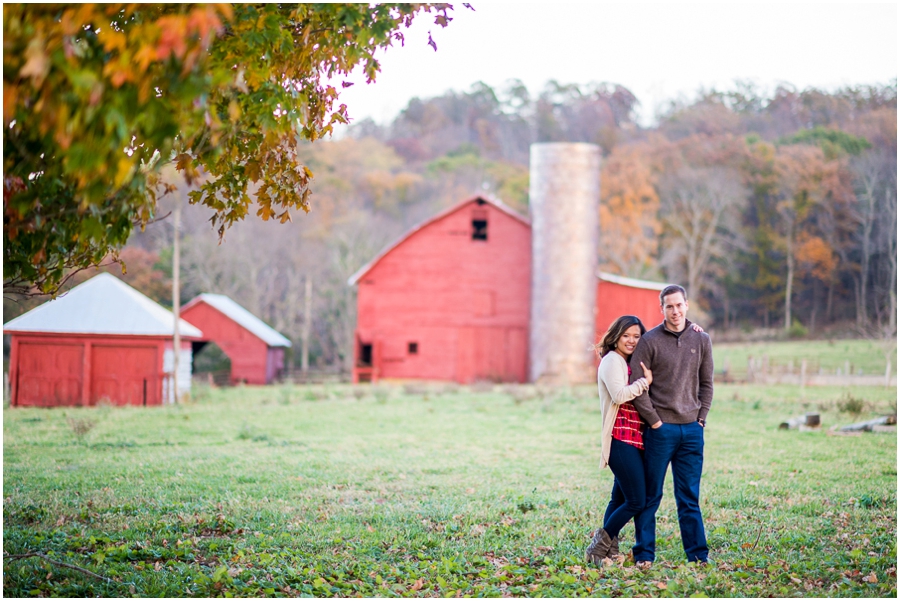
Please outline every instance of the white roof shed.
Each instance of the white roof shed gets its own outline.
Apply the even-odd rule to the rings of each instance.
[[[38,332],[49,333],[170,336],[174,334],[174,314],[114,276],[107,273],[101,273],[69,291],[4,324],[3,333],[22,332]],[[180,318],[179,323],[180,335],[190,338],[202,338],[203,334],[198,328]]]

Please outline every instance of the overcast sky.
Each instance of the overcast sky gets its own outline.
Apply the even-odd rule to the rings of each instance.
[[[647,126],[666,102],[681,95],[691,99],[701,87],[731,88],[736,79],[751,80],[769,92],[784,81],[801,89],[812,86],[829,89],[856,84],[884,84],[897,77],[897,7],[895,3],[863,4],[780,3],[764,4],[694,4],[674,2],[652,4],[590,3],[515,3],[473,0],[474,12],[454,1],[453,22],[443,30],[427,15],[420,16],[406,35],[405,47],[397,45],[380,54],[383,68],[375,83],[368,86],[360,75],[350,79],[357,83],[340,94],[354,120],[370,117],[380,123],[387,123],[414,97],[433,97],[450,89],[467,90],[477,80],[498,88],[509,79],[521,79],[534,95],[551,78],[563,83],[611,82],[629,88],[641,101],[640,120]],[[438,47],[437,53],[426,45],[429,29]]]

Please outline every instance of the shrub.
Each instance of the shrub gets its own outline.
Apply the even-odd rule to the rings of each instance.
[[[856,397],[848,392],[843,395],[836,403],[837,407],[840,412],[854,415],[858,415],[862,413],[866,406],[866,402],[862,399]]]
[[[96,425],[96,421],[90,418],[68,418],[67,421],[72,431],[78,439],[83,439]]]
[[[808,336],[808,329],[801,323],[795,318],[792,323],[788,331],[789,338],[793,339],[804,338]]]

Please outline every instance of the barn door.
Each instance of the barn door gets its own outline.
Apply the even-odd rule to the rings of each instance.
[[[18,375],[15,404],[22,406],[70,406],[80,404],[82,391],[84,346],[79,344],[35,343],[20,342],[18,348]]]
[[[463,384],[470,383],[475,380],[475,334],[476,328],[470,327],[463,327],[458,330],[456,376],[456,381]]]
[[[525,328],[508,328],[506,331],[506,377],[505,381],[523,383],[527,381],[527,363],[528,341],[528,334]]]
[[[157,363],[157,348],[148,346],[95,346],[93,347],[92,364],[92,380],[91,403],[95,404],[103,398],[116,405],[160,405],[160,387]]]
[[[526,334],[524,328],[482,327],[464,327],[459,330],[457,353],[457,381],[461,383],[469,383],[480,380],[496,382],[524,382],[526,377],[527,345]]]

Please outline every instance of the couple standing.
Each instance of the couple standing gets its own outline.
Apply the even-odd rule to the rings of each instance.
[[[710,337],[687,319],[688,304],[685,291],[681,286],[671,285],[661,291],[660,302],[664,322],[647,333],[637,316],[622,316],[613,323],[598,346],[602,358],[598,371],[598,384],[603,414],[601,469],[608,464],[615,476],[611,499],[605,513],[603,527],[597,530],[586,552],[586,561],[600,565],[603,558],[618,555],[618,533],[633,516],[635,523],[634,562],[641,567],[649,567],[655,559],[656,513],[662,498],[666,469],[672,464],[675,496],[683,546],[689,562],[708,562],[708,549],[699,503],[699,492],[703,458],[705,420],[710,408],[713,394],[713,363]]]

